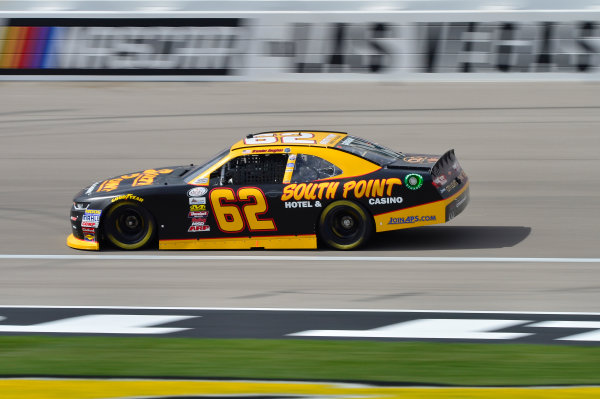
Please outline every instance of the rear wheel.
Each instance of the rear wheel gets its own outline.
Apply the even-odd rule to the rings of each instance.
[[[321,215],[319,222],[319,234],[321,239],[329,246],[336,249],[345,250],[355,249],[364,244],[369,238],[373,231],[373,223],[369,214],[360,205],[350,201],[342,201],[332,203],[326,207]]]
[[[151,215],[147,210],[136,203],[126,201],[117,203],[108,210],[103,224],[105,235],[109,242],[119,248],[129,250],[139,249],[147,245],[152,239],[155,233],[155,223]]]

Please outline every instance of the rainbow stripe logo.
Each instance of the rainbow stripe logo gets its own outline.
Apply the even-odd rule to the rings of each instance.
[[[66,28],[62,27],[35,26],[0,26],[0,69],[43,69],[55,67],[52,56],[53,40]]]

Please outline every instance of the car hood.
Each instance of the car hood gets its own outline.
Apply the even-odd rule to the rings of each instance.
[[[190,166],[172,166],[144,170],[135,172],[127,173],[96,182],[81,191],[77,196],[93,196],[117,193],[133,188],[140,188],[146,186],[152,186],[168,184],[175,184],[182,181],[182,177],[190,170]]]

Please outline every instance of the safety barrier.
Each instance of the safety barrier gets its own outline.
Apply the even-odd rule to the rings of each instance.
[[[440,0],[429,2],[404,1],[292,1],[288,2],[196,1],[63,1],[22,0],[3,2],[0,8],[0,80],[54,80],[307,81],[382,81],[573,80],[600,80],[600,8],[595,1],[569,1],[570,10],[561,9],[565,2],[529,0],[518,4],[540,7],[545,4],[544,9],[518,9],[510,2],[457,1]],[[249,4],[254,4],[256,11],[249,11]],[[434,3],[437,10],[425,9]]]

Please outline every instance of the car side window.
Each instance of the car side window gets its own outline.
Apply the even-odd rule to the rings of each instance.
[[[246,155],[235,158],[231,160],[215,171],[210,176],[210,185],[222,186],[227,185],[271,184],[281,184],[283,179],[287,158],[287,154],[263,154],[259,155]]]
[[[292,183],[300,183],[329,178],[339,175],[343,172],[341,169],[332,163],[317,156],[304,154],[297,154],[294,169],[291,180]]]

